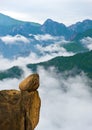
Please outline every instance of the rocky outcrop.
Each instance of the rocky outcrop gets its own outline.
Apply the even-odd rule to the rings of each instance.
[[[38,74],[34,74],[32,75],[31,75],[22,81],[19,85],[19,87],[21,91],[15,90],[4,90],[0,91],[0,130],[34,130],[34,129],[38,123],[39,119],[39,114],[41,102],[40,99],[37,89],[39,85],[39,76]]]

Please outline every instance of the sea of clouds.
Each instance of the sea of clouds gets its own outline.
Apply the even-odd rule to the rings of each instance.
[[[59,36],[55,36],[55,37],[48,34],[42,35],[35,35],[29,34],[29,37],[26,37],[18,34],[14,36],[9,35],[5,36],[1,36],[0,39],[0,55],[4,56],[5,58],[12,59],[16,58],[25,57],[27,56],[28,60],[31,56],[34,56],[35,54],[36,59],[43,59],[45,59],[41,61],[43,61],[53,58],[57,56],[70,56],[75,54],[75,53],[71,51],[67,51],[64,47],[65,44],[70,44],[70,41],[67,41],[63,38],[65,37]],[[80,44],[84,46],[87,49],[92,50],[92,38],[90,37],[86,37],[80,40]],[[41,60],[37,61],[39,62]],[[35,59],[34,62],[36,61]],[[43,58],[44,57],[46,58]]]
[[[84,72],[83,72],[79,75],[76,74],[74,77],[70,76],[66,77],[64,73],[60,72],[59,74],[56,69],[57,68],[51,67],[47,69],[49,70],[45,70],[42,66],[38,66],[37,72],[40,76],[40,86],[38,90],[41,98],[41,105],[40,118],[39,123],[35,130],[85,130],[92,130],[92,90],[91,85],[92,87],[92,81],[86,76]],[[46,48],[43,46],[36,45],[36,47],[45,55],[40,56],[40,57],[35,53],[30,53],[29,56],[25,57],[19,57],[16,59],[11,60],[4,58],[1,54],[0,59],[0,71],[5,70],[12,67],[17,65],[23,69],[24,73],[20,79],[15,79],[17,78],[12,79],[8,78],[1,81],[0,82],[0,90],[9,89],[19,89],[18,87],[20,82],[26,77],[30,74],[34,73],[26,67],[26,64],[31,63],[36,63],[49,60],[56,56],[61,55],[66,56],[66,52],[68,57],[69,56],[73,54],[72,53],[65,50],[61,47],[61,43],[57,44],[56,42],[55,45],[49,44]],[[43,37],[39,36],[35,38],[38,38],[46,40],[48,36]],[[90,39],[84,39],[83,44]],[[44,53],[45,51],[49,51],[49,53]],[[57,52],[58,50],[58,53],[55,52],[55,47]],[[50,41],[52,37],[49,36]],[[10,40],[12,40],[11,38],[10,36]],[[20,37],[18,37],[19,39],[20,41]],[[15,39],[16,41],[16,36]]]
[[[55,69],[52,68],[47,71],[47,70],[40,68],[39,67],[38,71],[40,75],[41,84],[39,90],[42,102],[41,109],[40,121],[36,129],[37,130],[48,130],[46,129],[51,130],[91,130],[92,128],[92,122],[91,124],[92,118],[92,90],[90,87],[91,81],[86,77],[84,73],[81,73],[81,75],[77,75],[74,77],[69,76],[68,78],[64,78],[64,74],[58,74]]]
[[[51,67],[47,70],[46,70],[41,66],[39,66],[37,72],[40,76],[40,85],[39,89],[38,89],[41,100],[41,104],[40,117],[39,123],[35,130],[48,130],[73,130],[92,130],[92,88],[90,87],[92,83],[92,82],[83,72],[79,75],[75,75],[74,77],[70,76],[66,78],[65,79],[64,73],[57,73],[56,68]],[[23,76],[19,79],[13,78],[15,79],[5,79],[1,81],[0,82],[0,88],[1,90],[8,89],[19,89],[18,87],[20,82],[26,77],[30,74],[32,74],[32,71],[25,67],[21,68],[26,71],[25,72]]]
[[[11,59],[17,58],[21,55],[22,56],[23,54],[23,57],[27,55],[28,56],[33,55],[34,52],[34,55],[40,56],[44,56],[48,58],[48,56],[51,57],[50,59],[57,56],[69,56],[75,54],[71,52],[68,52],[63,46],[64,44],[68,44],[69,41],[67,41],[62,37],[54,37],[50,35],[46,34],[47,35],[34,35],[30,34],[29,37],[27,37],[20,35],[10,36],[12,35],[2,36],[0,38],[0,54],[6,58]],[[27,53],[29,54],[26,54]]]
[[[40,76],[40,86],[38,90],[41,98],[41,105],[40,118],[39,123],[35,130],[48,130],[73,130],[92,130],[92,90],[90,86],[91,86],[92,82],[88,78],[83,72],[79,75],[75,75],[74,77],[70,76],[66,78],[65,79],[64,73],[57,73],[57,72],[56,68],[51,67],[47,70],[46,71],[43,67],[39,66],[37,72]],[[22,62],[18,62],[12,61],[12,66],[16,64],[20,64],[21,67],[24,71],[24,73],[20,79],[15,79],[17,78],[11,79],[5,79],[1,81],[0,82],[0,90],[9,89],[19,89],[18,87],[20,82],[26,77],[30,74],[32,74],[32,71],[28,69],[25,65],[23,61]],[[4,64],[9,67],[9,64],[11,67],[11,60],[10,62],[5,60],[5,64],[3,60],[2,65],[2,69]]]

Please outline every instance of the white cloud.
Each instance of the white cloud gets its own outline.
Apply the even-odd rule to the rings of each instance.
[[[46,46],[43,46],[39,44],[35,45],[30,44],[31,46],[28,46],[28,50],[29,48],[30,47],[30,53],[29,55],[25,57],[19,56],[17,58],[10,60],[12,59],[7,59],[2,56],[0,56],[0,70],[4,70],[16,65],[19,66],[23,67],[27,64],[32,63],[37,63],[47,61],[55,57],[60,56],[70,56],[75,54],[71,52],[69,52],[61,46],[63,46],[63,44],[68,44],[68,41],[66,41],[61,37],[52,37],[49,35],[50,38],[48,39],[51,39],[52,41],[50,41],[54,43],[51,44],[51,43]],[[19,45],[19,41],[25,42],[25,43],[30,41],[26,38],[22,36],[18,35],[14,36],[15,37],[11,36],[7,36],[1,37],[1,38],[5,44],[13,44],[11,45],[15,44]],[[48,34],[46,37],[44,36],[41,37],[45,37],[45,38],[41,38],[47,40],[48,38]],[[32,49],[33,45],[35,49],[35,51],[33,50]],[[39,37],[38,40],[40,40]],[[24,51],[23,51],[23,52],[27,53]],[[53,38],[54,40],[53,42],[53,40]],[[44,42],[43,43],[44,45]],[[27,48],[26,49],[27,51]],[[42,55],[39,55],[40,54]],[[16,58],[16,55],[15,56]]]
[[[38,70],[38,72],[40,76],[40,85],[39,92],[41,99],[41,105],[40,120],[38,125],[35,130],[44,130],[62,130],[91,130],[92,128],[92,96],[91,91],[92,93],[92,88],[90,87],[91,81],[86,77],[84,73],[81,73],[81,75],[76,75],[73,77],[69,76],[68,78],[63,78],[66,76],[62,76],[65,74],[57,73],[56,69],[52,67],[47,70],[41,67],[39,67]],[[20,83],[22,79],[32,73],[31,71],[25,69],[25,75],[20,80],[16,79],[6,79],[2,81],[0,81],[0,89],[18,89],[19,81]]]
[[[30,63],[34,63],[38,61],[39,63],[40,59],[37,58],[39,57],[35,54],[33,53],[32,52],[29,56],[24,58],[25,57],[17,57],[19,58],[12,60],[14,59],[11,60],[4,58],[1,56],[0,57],[0,70],[4,70],[10,68],[14,66],[19,66],[23,67],[27,64]]]
[[[90,50],[92,50],[92,38],[90,37],[85,37],[85,38],[81,40],[81,43]]]
[[[44,54],[48,53],[46,54],[53,55],[53,57],[60,56],[70,56],[75,54],[71,52],[67,52],[67,50],[66,49],[62,47],[62,45],[68,43],[66,40],[66,42],[62,41],[58,41],[60,42],[57,42],[53,44],[48,45],[44,47],[44,46],[37,44],[36,48],[37,46],[37,48],[40,52],[40,53]]]
[[[18,91],[19,87],[18,88],[20,81],[21,83],[21,80],[14,78],[16,79],[5,79],[1,81],[0,82],[0,90],[6,90],[13,89],[17,89]]]
[[[20,42],[29,43],[30,41],[25,37],[21,35],[14,35],[16,36],[6,35],[8,36],[4,36],[0,37],[1,40],[6,44],[16,44]]]
[[[36,53],[31,53],[29,56],[25,57],[18,57],[17,59],[11,60],[4,58],[1,56],[0,57],[0,68],[1,72],[3,70],[5,70],[14,66],[26,67],[25,66],[26,64],[33,63],[37,63],[49,60],[56,56],[57,55],[51,55],[47,54],[43,56],[40,57],[35,54]]]
[[[14,66],[26,67],[24,66],[31,63],[37,63],[47,61],[57,56],[62,56],[63,54],[63,56],[67,55],[68,56],[73,54],[71,53],[69,53],[65,51],[66,52],[61,52],[49,54],[46,54],[42,56],[38,56],[38,55],[34,53],[30,53],[30,55],[26,57],[17,57],[19,58],[12,60],[14,59],[11,60],[4,58],[1,56],[0,57],[0,68],[1,72],[3,70],[5,70]]]
[[[92,121],[91,113],[92,115],[92,102],[91,104],[92,98],[89,85],[89,81],[85,75],[84,74],[78,75],[74,76],[76,77],[71,77],[71,76],[65,79],[64,79],[63,75],[59,74],[56,73],[54,69],[44,70],[43,68],[39,68],[38,71],[40,75],[40,79],[41,83],[39,90],[42,102],[41,109],[40,121],[36,129],[37,130],[44,130],[42,129],[49,130],[72,130],[91,130],[92,128],[91,119]]]
[[[44,34],[46,35],[34,35],[36,40],[46,41],[49,40],[56,40],[56,37],[52,36],[48,34]]]
[[[49,34],[45,34],[43,35],[37,34],[39,35],[33,35],[36,40],[41,41],[48,41],[48,40],[56,42],[54,41],[62,41],[62,45],[64,42],[64,44],[69,42],[68,40],[67,42],[63,36],[53,36]],[[29,34],[29,36],[32,36],[32,34]]]

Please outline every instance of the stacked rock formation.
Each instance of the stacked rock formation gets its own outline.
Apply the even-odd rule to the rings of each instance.
[[[41,103],[38,91],[37,90],[38,86],[39,88],[39,75],[37,74],[33,74],[31,75],[22,81],[19,85],[19,87],[21,91],[15,90],[4,90],[0,91],[0,130],[34,130],[34,129],[38,123],[39,119],[39,115],[40,107]]]

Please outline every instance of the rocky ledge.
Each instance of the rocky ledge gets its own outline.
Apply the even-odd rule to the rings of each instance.
[[[22,81],[19,85],[20,91],[16,90],[4,90],[0,91],[0,130],[34,130],[39,121],[39,116],[41,101],[37,89],[39,86],[39,75],[37,74],[32,74]]]

